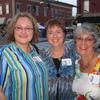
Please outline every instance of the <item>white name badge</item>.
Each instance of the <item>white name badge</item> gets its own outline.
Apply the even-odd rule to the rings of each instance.
[[[89,81],[93,83],[91,84],[98,84],[96,85],[100,84],[100,75],[92,74],[90,74],[89,77]]]
[[[64,58],[66,59],[62,59],[61,62],[63,66],[66,65],[70,66],[71,64],[72,66],[72,60],[69,58]]]
[[[33,56],[33,61],[35,61],[42,62],[41,58],[39,56],[35,56],[34,58]]]

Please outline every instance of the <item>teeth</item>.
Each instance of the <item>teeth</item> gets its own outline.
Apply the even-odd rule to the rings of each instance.
[[[52,40],[55,41],[59,41],[56,39]]]
[[[56,42],[58,41],[54,41],[52,42]]]

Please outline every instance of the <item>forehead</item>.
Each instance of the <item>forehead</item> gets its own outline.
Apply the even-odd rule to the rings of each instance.
[[[82,33],[77,33],[76,37],[80,37],[78,36],[85,37],[93,37],[93,35],[89,32],[83,33],[85,32],[80,32]]]
[[[16,24],[25,24],[23,23],[28,24],[32,24],[31,20],[27,17],[19,17],[16,22]]]
[[[56,25],[51,25],[53,26],[48,26],[47,30],[62,30],[62,28],[60,26]]]

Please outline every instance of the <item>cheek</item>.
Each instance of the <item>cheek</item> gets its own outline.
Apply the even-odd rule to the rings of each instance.
[[[63,41],[65,41],[65,35],[63,35],[62,38]]]
[[[60,38],[58,42],[61,44],[63,44],[65,40],[65,38],[63,37],[61,38]]]
[[[48,38],[48,43],[52,44],[53,43],[51,39]]]
[[[47,35],[46,37],[47,37],[48,42],[52,40],[52,37],[51,37]]]
[[[30,35],[28,36],[31,41],[34,35],[33,34],[33,33],[32,34],[28,34]]]
[[[75,46],[77,49],[78,45],[78,42],[76,40],[75,42]]]
[[[75,47],[78,52],[79,50],[79,44],[77,43],[75,43]]]
[[[79,48],[77,44],[76,46],[76,50],[80,49]]]
[[[14,33],[14,36],[15,38],[19,36],[18,35],[17,33]]]

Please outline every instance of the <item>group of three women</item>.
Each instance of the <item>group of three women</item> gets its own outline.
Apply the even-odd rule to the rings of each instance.
[[[38,30],[37,26],[36,21],[30,14],[26,13],[19,13],[12,19],[8,26],[8,37],[9,43],[1,48],[0,51],[0,85],[2,89],[0,89],[0,92],[4,98],[4,99],[11,100],[76,100],[74,99],[81,100],[78,98],[84,98],[88,100],[99,100],[100,98],[100,59],[99,55],[96,51],[97,42],[98,42],[97,32],[93,24],[85,23],[79,27],[76,28],[74,35],[74,41],[66,42],[65,44],[65,37],[64,28],[62,24],[56,19],[50,19],[46,24],[46,34],[48,41],[51,46],[47,49],[45,50],[43,49],[39,50],[39,55],[33,45],[37,41],[38,37]],[[3,96],[4,93],[5,97]],[[3,94],[2,93],[3,90]]]

